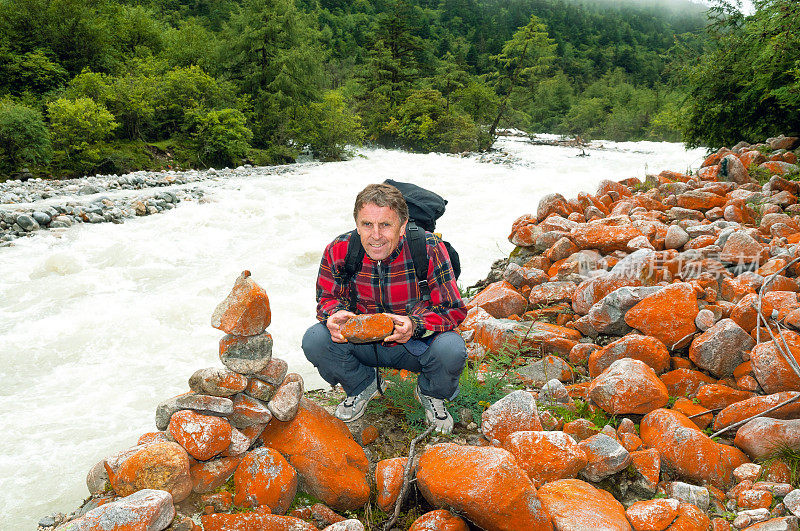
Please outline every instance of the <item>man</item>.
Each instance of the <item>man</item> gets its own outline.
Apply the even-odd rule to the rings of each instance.
[[[405,234],[409,216],[406,202],[398,189],[387,184],[371,184],[358,194],[353,211],[358,237],[365,251],[359,270],[350,282],[346,282],[344,266],[352,233],[340,235],[326,247],[321,262],[317,283],[317,318],[320,322],[310,327],[303,337],[302,348],[308,360],[316,366],[322,378],[332,385],[341,384],[348,397],[336,407],[335,415],[347,423],[361,417],[368,403],[379,393],[377,367],[390,367],[419,373],[416,395],[425,410],[427,419],[439,432],[448,433],[453,429],[453,420],[443,401],[453,399],[458,393],[458,381],[466,360],[464,339],[453,330],[466,317],[466,309],[458,291],[448,254],[441,240],[431,233],[425,233],[428,262],[427,279],[431,300],[423,301],[416,277],[411,252]],[[387,313],[394,323],[394,330],[381,344],[349,344],[339,329],[355,313]],[[357,301],[350,301],[354,293]]]

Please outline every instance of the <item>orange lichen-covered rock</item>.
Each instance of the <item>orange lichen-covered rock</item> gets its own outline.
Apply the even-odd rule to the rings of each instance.
[[[404,475],[404,468],[408,460],[408,457],[397,457],[395,458],[385,459],[378,462],[375,469],[377,493],[377,502],[379,507],[389,515],[393,511],[403,483]]]
[[[562,431],[571,437],[577,442],[579,442],[589,438],[597,433],[597,428],[592,422],[587,419],[581,418],[576,419],[576,420],[566,423],[563,427]]]
[[[317,527],[299,518],[254,512],[229,514],[221,513],[210,514],[201,516],[202,527],[204,531],[319,531]]]
[[[568,435],[559,431],[519,431],[511,434],[506,440],[504,447],[511,452],[536,486],[558,479],[573,478],[587,465],[587,458],[584,450]]]
[[[387,314],[380,313],[378,314],[363,314],[352,317],[341,326],[341,333],[350,343],[364,343],[381,341],[392,333],[394,328],[394,324],[391,318]]]
[[[665,531],[678,515],[678,508],[680,503],[677,499],[668,498],[666,499],[655,499],[635,502],[627,508],[626,514],[632,526],[634,531]]]
[[[640,425],[641,437],[644,444],[659,451],[662,461],[681,476],[694,481],[707,482],[720,488],[726,488],[731,483],[733,470],[741,464],[748,462],[747,458],[740,450],[714,442],[683,414],[672,410],[659,409],[646,415],[642,420]]]
[[[695,370],[680,368],[661,375],[660,378],[667,388],[668,392],[670,396],[686,397],[693,398],[696,394],[701,386],[707,384],[716,383],[715,379]]]
[[[669,399],[667,388],[652,369],[648,365],[641,361],[628,358],[623,358],[612,363],[610,367],[595,378],[589,388],[589,398],[606,412],[613,414],[645,414],[664,406],[668,403]]]
[[[739,492],[736,498],[738,510],[766,509],[770,508],[773,500],[773,496],[771,492],[762,490],[757,490],[750,489]]]
[[[482,528],[495,531],[515,531],[526,529],[547,531],[553,529],[548,513],[544,510],[533,485],[510,452],[501,448],[462,446],[449,443],[430,446],[420,457],[417,469],[417,485],[425,498],[433,505],[439,507],[449,507],[457,511]]]
[[[772,175],[785,175],[797,171],[798,167],[797,165],[782,161],[768,161],[761,164],[757,168],[768,171]]]
[[[705,211],[715,207],[724,207],[727,200],[723,197],[713,193],[700,190],[690,190],[677,196],[677,206],[683,208],[705,212]]]
[[[517,431],[541,431],[542,427],[538,412],[536,401],[531,393],[522,390],[518,390],[510,393],[493,404],[483,412],[482,417],[481,429],[485,437],[495,445],[503,445],[509,435]]]
[[[626,286],[638,286],[642,284],[639,279],[606,275],[590,278],[580,283],[572,294],[572,307],[575,312],[580,315],[586,315],[593,305],[618,288]]]
[[[166,491],[170,493],[175,503],[182,501],[192,492],[192,481],[190,475],[190,463],[188,454],[179,444],[171,442],[161,442],[147,445],[129,457],[114,471],[106,463],[105,468],[114,491],[119,495],[126,496],[143,489],[153,489]]]
[[[800,419],[793,419],[789,420],[761,417],[752,420],[738,429],[733,443],[753,459],[761,459],[780,449],[800,450]]]
[[[587,459],[587,464],[580,474],[590,481],[598,482],[607,477],[617,473],[626,468],[631,462],[630,454],[616,439],[614,429],[609,429],[614,436],[604,433],[594,435],[579,443],[579,447],[584,451]]]
[[[632,358],[643,362],[659,374],[670,368],[670,357],[669,352],[664,344],[654,337],[637,334],[629,334],[595,351],[588,357],[589,376],[596,377],[608,368],[614,362],[623,358]]]
[[[484,347],[487,352],[496,353],[500,352],[504,347],[512,350],[519,349],[531,349],[538,348],[544,339],[560,337],[573,340],[577,340],[581,338],[580,332],[566,327],[538,321],[532,322],[520,322],[508,319],[498,319],[490,318],[477,323],[475,327],[474,341]]]
[[[544,485],[539,491],[539,497],[544,507],[551,517],[555,528],[559,531],[583,531],[593,529],[612,529],[622,531],[631,530],[624,508],[611,494],[603,490],[597,489],[588,483],[575,479],[562,479]]]
[[[703,430],[713,421],[713,413],[704,407],[701,406],[686,398],[682,397],[676,400],[671,409],[679,412],[689,417],[694,417],[690,419],[699,429]]]
[[[547,282],[539,285],[532,288],[528,298],[531,305],[545,305],[559,302],[570,301],[577,286],[573,282],[565,281],[557,281],[555,282]]]
[[[753,374],[764,391],[769,394],[800,389],[800,377],[792,369],[788,361],[778,349],[774,342],[770,341],[755,346],[750,354],[750,360]],[[800,335],[789,331],[783,331],[782,335],[788,347],[788,354],[794,359],[796,364],[800,362]],[[781,348],[785,350],[782,340],[778,339],[781,344]]]
[[[345,424],[311,401],[303,399],[296,416],[287,423],[272,419],[261,435],[264,444],[279,451],[297,471],[302,480],[305,491],[336,510],[354,510],[364,505],[369,497],[369,488],[366,477],[369,467],[363,448],[356,442]]]
[[[722,409],[734,403],[753,397],[754,393],[732,388],[726,385],[718,384],[707,384],[700,387],[696,396],[698,403],[702,406],[709,409]]]
[[[176,514],[171,495],[163,490],[143,489],[123,498],[104,504],[89,511],[87,513],[58,528],[67,531],[72,530],[89,531],[128,531],[165,529],[170,525]]]
[[[232,335],[249,336],[260,334],[268,327],[271,321],[271,313],[268,296],[264,290],[250,278],[250,272],[246,270],[236,280],[231,292],[216,308],[212,316],[212,326]]]
[[[240,455],[239,456],[225,457],[205,462],[200,462],[191,466],[190,471],[193,487],[193,491],[199,493],[207,493],[215,490],[227,482],[234,473],[239,464],[244,456]]]
[[[697,507],[688,503],[680,503],[678,510],[678,516],[671,526],[666,531],[707,531],[711,529],[711,523],[709,517]]]
[[[428,512],[424,514],[414,521],[408,531],[470,531],[467,523],[461,518],[446,510],[441,509]]]
[[[243,391],[246,387],[248,382],[247,377],[239,373],[222,368],[215,367],[197,370],[189,379],[189,385],[192,391],[202,394],[223,397],[228,397]]]
[[[765,396],[756,396],[733,404],[720,411],[716,417],[713,426],[714,430],[719,430],[740,421],[765,411],[798,395],[798,392],[781,392]],[[771,418],[786,419],[797,418],[800,414],[800,401],[795,401],[779,408],[769,414]]]
[[[743,231],[738,231],[731,234],[726,241],[719,256],[720,261],[735,264],[750,264],[764,262],[768,257],[768,253],[762,245],[750,235]]]
[[[735,368],[742,363],[744,353],[749,352],[756,343],[733,319],[722,319],[692,341],[689,352],[690,359],[700,368],[708,371],[718,377],[731,376]]]
[[[475,296],[468,304],[469,308],[477,306],[482,308],[492,316],[496,318],[505,318],[511,315],[520,315],[525,310],[526,304],[525,298],[509,283],[505,281],[499,281],[490,284]]]
[[[625,322],[630,326],[648,335],[654,336],[671,349],[675,348],[688,340],[696,332],[695,319],[699,311],[696,294],[691,284],[687,283],[674,283],[653,294],[648,296],[631,308],[625,315]]]
[[[596,249],[603,253],[609,253],[619,250],[628,251],[628,241],[642,235],[641,231],[633,225],[609,225],[598,223],[587,223],[571,229],[570,234],[570,238],[582,249]]]
[[[541,222],[551,215],[555,214],[566,218],[570,212],[567,202],[563,195],[556,193],[548,194],[541,198],[537,210],[536,221]]]
[[[224,418],[200,414],[190,410],[182,410],[172,416],[167,430],[182,447],[193,457],[199,460],[208,460],[227,449],[231,442],[231,424]]]
[[[234,503],[239,506],[252,507],[268,506],[273,514],[283,514],[289,507],[296,493],[298,482],[297,474],[295,470],[278,451],[271,448],[263,447],[246,453],[234,475],[235,492]]]
[[[655,449],[650,448],[648,449],[633,451],[630,453],[631,459],[631,468],[637,476],[633,487],[650,495],[655,494],[660,477],[661,458],[659,452]]]

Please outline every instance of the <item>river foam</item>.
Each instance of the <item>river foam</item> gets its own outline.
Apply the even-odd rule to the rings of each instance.
[[[245,268],[270,296],[273,318],[274,355],[288,360],[291,370],[302,374],[309,389],[324,384],[299,351],[300,338],[314,318],[314,281],[322,249],[335,235],[352,229],[352,201],[366,184],[388,178],[410,181],[436,191],[449,200],[448,209],[436,228],[459,250],[463,271],[460,283],[464,287],[485,276],[492,262],[513,249],[505,238],[515,217],[535,210],[541,195],[557,191],[570,198],[580,191],[593,191],[600,180],[639,177],[666,169],[684,171],[702,161],[702,150],[686,151],[681,145],[662,143],[605,143],[605,150],[588,149],[589,157],[576,157],[581,149],[531,145],[520,139],[505,139],[498,145],[510,153],[510,164],[479,163],[475,157],[456,157],[437,154],[419,155],[387,150],[361,150],[353,160],[340,163],[298,165],[291,171],[277,175],[244,168],[232,179],[201,182],[207,202],[187,202],[163,214],[132,219],[122,224],[77,225],[62,231],[43,231],[0,251],[0,424],[5,429],[0,444],[0,529],[32,529],[40,517],[55,511],[70,512],[88,494],[83,479],[91,466],[105,456],[131,446],[142,433],[153,430],[156,404],[188,389],[187,379],[198,368],[219,366],[217,351],[221,332],[210,327],[211,312]]]

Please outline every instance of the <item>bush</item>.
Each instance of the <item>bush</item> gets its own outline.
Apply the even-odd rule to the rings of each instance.
[[[25,164],[44,164],[50,160],[51,152],[51,145],[47,129],[39,112],[26,106],[10,102],[0,102],[0,170],[11,173]]]
[[[107,138],[117,126],[112,114],[102,105],[89,98],[80,98],[73,100],[61,98],[47,105],[51,130],[59,148],[63,149],[68,159],[75,153],[85,150],[89,145]]]
[[[350,155],[344,148],[349,144],[358,144],[362,141],[364,134],[359,116],[349,110],[340,91],[329,91],[323,97],[322,101],[310,104],[305,119],[301,123],[298,133],[298,140],[302,143],[307,144],[315,157],[325,161],[333,161],[342,160]]]
[[[235,109],[227,109],[207,111],[203,109],[194,109],[187,113],[187,121],[190,135],[200,162],[204,166],[218,165],[225,166],[232,166],[237,164],[247,155],[253,135],[252,131],[246,126],[245,116],[239,111]]]

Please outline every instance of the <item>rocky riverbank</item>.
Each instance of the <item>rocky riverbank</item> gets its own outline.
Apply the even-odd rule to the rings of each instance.
[[[302,380],[272,355],[267,295],[244,273],[211,319],[227,335],[220,341],[221,368],[201,369],[189,378],[189,393],[164,400],[156,412],[156,431],[142,435],[137,446],[101,459],[86,479],[92,495],[69,522],[57,515],[39,523],[47,529],[218,529],[341,530],[384,529],[406,482],[412,489],[395,529],[430,530],[715,530],[797,530],[800,513],[800,239],[797,151],[800,139],[780,137],[758,146],[741,144],[711,155],[693,175],[665,171],[646,180],[603,181],[595,192],[568,199],[556,193],[541,200],[536,211],[515,220],[509,239],[518,247],[469,302],[470,312],[459,330],[467,341],[472,376],[505,395],[486,403],[478,385],[461,393],[474,397],[478,416],[465,409],[453,412],[458,423],[452,436],[421,440],[417,457],[408,464],[409,442],[416,433],[407,425],[408,406],[389,393],[371,404],[364,419],[347,427],[325,409],[341,397],[304,393]],[[414,379],[398,374],[394,386],[411,388]],[[405,469],[416,479],[404,482]]]
[[[184,201],[201,201],[206,194],[200,183],[221,182],[232,177],[278,175],[292,170],[292,166],[259,167],[243,166],[234,169],[151,172],[140,171],[120,176],[114,175],[100,175],[75,179],[58,180],[29,179],[0,182],[0,247],[7,246],[17,238],[31,235],[41,230],[62,229],[81,223],[121,223],[128,219],[160,213],[174,208]]]

